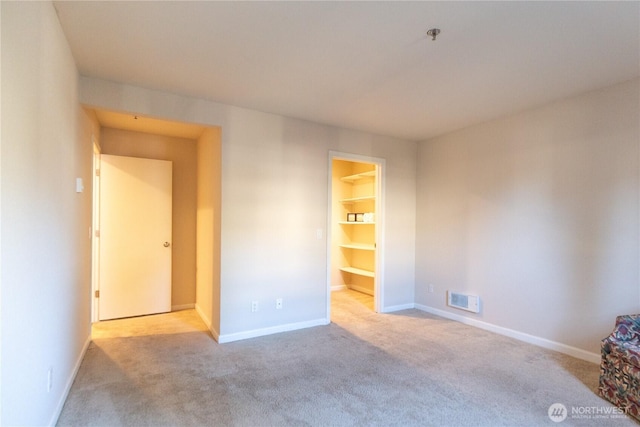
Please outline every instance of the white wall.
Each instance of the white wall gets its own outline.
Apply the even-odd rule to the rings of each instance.
[[[279,330],[288,325],[308,325],[326,322],[327,253],[326,248],[328,151],[333,150],[386,158],[386,227],[385,304],[394,306],[413,303],[414,281],[415,201],[415,162],[417,147],[415,143],[360,133],[278,116],[91,78],[81,77],[81,102],[91,106],[219,127],[222,133],[221,303],[220,326],[221,340],[232,340]],[[275,298],[284,298],[284,309],[275,311]],[[250,311],[252,299],[261,302],[257,314]],[[317,228],[326,231],[322,239],[315,238]]]
[[[90,334],[90,258],[91,250],[89,230],[91,223],[91,123],[78,106],[77,71],[53,7],[49,2],[1,2],[2,106],[1,200],[2,328],[1,379],[2,425],[44,425],[55,422]],[[84,179],[84,193],[75,193],[76,176]],[[48,370],[53,371],[51,391],[47,392]]]
[[[611,332],[616,315],[640,312],[639,257],[639,103],[640,87],[638,79],[470,128],[420,143],[418,162],[416,304],[453,313],[594,354],[597,361],[600,340]],[[448,289],[477,294],[482,298],[482,311],[478,315],[445,307],[445,293]],[[428,284],[434,284],[435,293],[428,293]]]

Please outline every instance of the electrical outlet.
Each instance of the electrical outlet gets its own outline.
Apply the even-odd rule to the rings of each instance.
[[[258,302],[257,300],[253,300],[251,304],[251,312],[257,312],[258,310]]]
[[[434,287],[433,284],[429,284],[428,288],[428,292],[431,293],[435,292],[434,291]]]
[[[276,298],[276,309],[282,309],[283,307],[283,300],[282,298],[278,298],[277,300]]]
[[[53,384],[53,369],[54,368],[50,367],[47,374],[47,392],[49,392],[52,390]]]

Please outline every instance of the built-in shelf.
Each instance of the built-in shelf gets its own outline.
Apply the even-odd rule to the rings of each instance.
[[[375,177],[377,171],[373,170],[356,174],[343,177],[339,178],[343,181],[348,182],[353,182],[362,179],[373,177]]]
[[[345,204],[349,204],[368,201],[375,200],[375,196],[362,196],[360,197],[349,198],[338,200],[342,203]]]
[[[354,249],[358,250],[373,251],[375,250],[375,246],[370,244],[362,244],[352,243],[350,244],[341,244],[338,246],[345,248]]]
[[[346,272],[359,275],[373,278],[374,276],[375,278],[375,273],[371,271],[352,267],[341,267],[340,270]]]
[[[339,224],[348,225],[370,225],[375,224],[375,222],[371,222],[355,221],[339,221]]]
[[[332,188],[335,193],[332,197],[332,223],[341,229],[336,233],[332,248],[332,264],[335,268],[332,272],[332,280],[336,281],[335,285],[342,285],[354,290],[372,295],[374,291],[376,282],[376,254],[378,250],[376,246],[376,220],[377,183],[378,173],[375,165],[341,160],[334,163],[335,167],[332,171]]]

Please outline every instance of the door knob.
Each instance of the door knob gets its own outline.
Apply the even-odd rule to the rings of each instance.
[[[170,245],[170,243],[168,242],[164,242],[163,246],[165,247],[169,247]]]

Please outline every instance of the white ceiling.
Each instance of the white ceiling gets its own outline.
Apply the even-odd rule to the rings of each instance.
[[[59,1],[54,3],[81,74],[342,127],[413,140],[422,140],[474,124],[640,76],[640,2],[228,2],[129,2]],[[442,30],[436,42],[424,35],[432,26]]]

